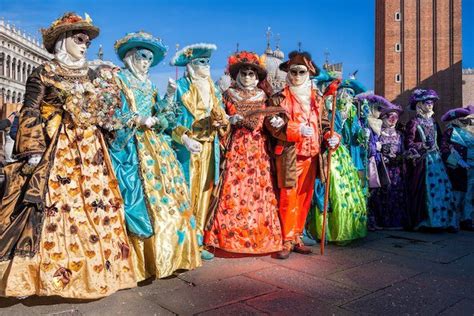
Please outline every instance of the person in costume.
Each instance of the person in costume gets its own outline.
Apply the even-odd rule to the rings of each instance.
[[[227,137],[225,159],[225,168],[221,176],[223,181],[220,194],[216,196],[218,200],[216,213],[214,217],[212,227],[206,234],[206,245],[213,246],[229,252],[256,254],[276,252],[282,249],[281,229],[278,214],[278,205],[274,189],[274,182],[272,178],[270,156],[267,150],[267,136],[264,130],[265,104],[267,97],[266,93],[258,86],[259,82],[265,80],[267,73],[257,54],[251,52],[241,51],[229,57],[228,68],[234,83],[225,93],[223,97],[229,119],[232,126],[231,133]]]
[[[314,190],[314,184],[317,174],[322,173],[320,169],[319,156],[321,144],[321,124],[322,102],[320,94],[310,77],[318,74],[319,70],[313,62],[309,53],[293,51],[289,55],[289,60],[281,64],[279,68],[287,73],[287,83],[283,90],[269,98],[269,105],[283,108],[285,113],[266,118],[265,124],[275,139],[274,154],[276,158],[276,166],[278,187],[280,191],[280,198],[279,209],[282,228],[283,242],[283,250],[277,253],[277,259],[287,259],[292,251],[303,254],[308,254],[312,252],[310,248],[304,245],[301,239]],[[339,136],[333,136],[329,141],[332,146],[338,146]]]
[[[452,232],[458,230],[458,219],[455,210],[455,202],[450,181],[441,157],[438,145],[441,139],[441,130],[433,118],[433,109],[435,102],[439,98],[435,90],[415,89],[411,96],[409,105],[411,110],[416,110],[416,116],[407,123],[405,135],[405,144],[409,159],[407,164],[408,202],[408,210],[411,230],[425,229],[436,230],[447,229]]]
[[[108,126],[108,115],[116,103],[110,102],[102,103],[99,88],[107,85],[107,81],[93,73],[88,67],[85,55],[91,40],[98,36],[99,30],[87,15],[85,19],[73,13],[67,13],[43,31],[43,43],[47,51],[54,55],[54,59],[37,67],[27,80],[24,104],[21,110],[14,155],[19,160],[5,167],[7,187],[2,200],[0,224],[0,293],[5,296],[54,295],[71,298],[92,299],[106,296],[120,289],[137,286],[125,224],[121,195],[103,136],[100,129]],[[112,77],[110,72],[105,77]]]
[[[371,137],[369,143],[369,156],[370,162],[375,162],[375,164],[369,163],[369,167],[376,169],[369,173],[369,185],[372,184],[369,199],[369,212],[373,217],[373,227],[376,228],[402,229],[406,224],[406,192],[404,158],[404,145],[402,133],[397,129],[397,125],[399,118],[403,111],[400,107],[389,102],[383,98],[381,103],[383,105],[380,111],[380,116],[382,124],[378,131],[378,124],[373,124],[371,129],[374,133]]]
[[[330,172],[329,204],[327,218],[327,224],[325,240],[329,242],[336,242],[342,245],[366,236],[367,232],[367,219],[366,198],[361,181],[358,169],[363,167],[362,154],[360,147],[365,140],[365,132],[358,122],[357,111],[353,102],[354,96],[365,91],[356,79],[349,79],[343,81],[337,92],[337,98],[334,128],[335,132],[342,136],[341,144],[332,154]],[[316,219],[316,235],[321,239],[323,220],[323,205],[324,189],[319,196],[315,197]],[[332,116],[331,109],[332,97],[327,97],[324,109],[329,120]],[[324,151],[324,160],[327,160],[327,151]]]
[[[444,162],[447,167],[447,171],[453,187],[453,192],[456,203],[456,209],[460,217],[460,225],[461,229],[470,230],[474,230],[473,226],[474,218],[474,105],[467,106],[469,107],[453,109],[444,114],[441,119],[448,124],[443,136],[441,146],[441,151]]]
[[[125,66],[116,76],[121,90],[122,107],[117,115],[124,123],[125,127],[117,131],[115,137],[110,145],[110,153],[124,201],[127,225],[133,247],[132,252],[138,281],[154,276],[161,278],[172,275],[174,271],[183,269],[190,270],[200,266],[201,262],[195,226],[195,219],[192,212],[189,193],[181,166],[164,131],[174,122],[168,112],[172,112],[172,106],[169,102],[174,95],[175,87],[169,83],[166,96],[162,101],[156,88],[149,79],[149,68],[157,65],[166,56],[167,48],[160,39],[144,32],[128,33],[115,43],[115,49],[119,58],[124,62]]]
[[[210,60],[212,52],[217,49],[215,45],[202,43],[187,46],[177,52],[171,61],[171,66],[186,67],[185,75],[177,81],[177,88],[174,99],[179,110],[176,124],[172,129],[172,137],[174,141],[174,146],[177,156],[183,167],[186,182],[190,188],[192,209],[196,219],[196,225],[199,245],[203,247],[204,228],[208,219],[210,201],[212,192],[219,179],[220,154],[219,137],[227,132],[229,124],[222,103],[222,98],[210,75]],[[202,247],[201,254],[202,258],[208,260],[212,259],[214,255]]]

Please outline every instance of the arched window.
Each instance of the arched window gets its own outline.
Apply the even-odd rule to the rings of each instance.
[[[6,102],[6,92],[5,88],[2,88],[0,92],[1,92],[1,97],[3,102]]]
[[[6,76],[7,78],[11,78],[11,74],[10,71],[11,67],[10,62],[11,62],[11,58],[8,54],[7,56],[6,61]]]
[[[13,58],[12,61],[11,77],[11,79],[15,80],[17,79],[16,76],[16,58]]]
[[[0,54],[0,76],[4,76],[5,75],[4,72],[5,59],[5,55],[2,51]]]
[[[22,101],[22,94],[20,93],[18,93],[17,98],[17,103],[23,102]]]
[[[22,67],[22,72],[23,82],[26,82],[27,77],[26,68],[26,62],[23,62]]]
[[[11,97],[11,91],[9,90],[7,90],[6,98],[6,102],[8,103],[12,100],[10,99]]]
[[[11,103],[15,103],[16,101],[16,93],[17,92],[13,91],[11,101]]]
[[[28,77],[31,73],[32,69],[31,70],[31,66],[29,63],[27,67],[27,71]]]
[[[20,81],[22,80],[21,73],[21,60],[18,60],[17,65],[17,70],[16,68],[17,74],[17,80]]]

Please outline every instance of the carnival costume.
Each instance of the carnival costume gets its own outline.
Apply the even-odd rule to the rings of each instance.
[[[163,60],[167,50],[160,40],[145,32],[130,33],[114,44],[118,57],[125,63],[125,68],[118,73],[117,77],[121,92],[122,106],[117,115],[123,122],[125,126],[116,132],[115,138],[110,145],[110,153],[124,201],[128,229],[133,247],[132,251],[137,277],[140,281],[152,276],[159,278],[166,277],[181,269],[191,270],[201,265],[199,249],[197,242],[195,219],[192,212],[189,193],[181,166],[170,144],[169,136],[164,133],[174,119],[173,104],[167,101],[173,98],[174,91],[170,86],[167,91],[172,96],[161,100],[157,90],[148,77],[148,69]]]
[[[229,127],[219,91],[210,77],[210,70],[209,61],[212,53],[217,47],[212,44],[196,44],[185,47],[176,53],[170,64],[174,66],[186,67],[186,74],[177,81],[177,88],[174,100],[177,104],[179,111],[176,125],[172,129],[172,136],[178,159],[181,163],[183,168],[186,182],[190,188],[192,209],[195,216],[199,245],[203,245],[204,230],[209,214],[209,206],[212,192],[219,179],[220,149],[219,142],[219,135],[224,135]],[[201,254],[204,259],[212,259],[213,255],[203,248]]]
[[[351,78],[340,88],[337,104],[334,131],[342,136],[341,144],[332,154],[330,173],[329,204],[325,241],[333,242],[346,243],[356,239],[365,237],[367,233],[367,218],[366,201],[358,171],[354,162],[358,162],[360,168],[362,165],[360,145],[365,134],[358,122],[355,106],[352,102],[354,96],[363,92],[359,83]],[[323,219],[322,208],[322,203],[313,203],[318,210],[316,220],[316,234],[321,239]],[[330,111],[332,99],[327,98],[325,110],[329,119],[334,114]],[[314,198],[320,201],[320,196]],[[323,156],[326,157],[327,151]],[[324,194],[324,191],[319,193]]]
[[[112,77],[112,73],[104,71],[94,80],[95,74],[89,69],[84,57],[88,43],[100,33],[87,15],[85,20],[73,13],[67,13],[42,32],[45,47],[55,58],[36,68],[27,80],[25,98],[20,117],[20,123],[14,156],[19,160],[5,167],[6,179],[6,191],[3,197],[0,222],[0,257],[4,262],[0,263],[1,294],[6,296],[55,295],[72,298],[92,299],[106,296],[118,290],[135,286],[136,282],[125,225],[121,196],[103,136],[99,128],[112,128],[113,122],[108,115],[118,103],[114,102],[114,92],[106,80]]]
[[[415,229],[448,229],[453,232],[458,229],[458,221],[452,187],[440,154],[438,144],[441,139],[441,131],[438,125],[432,117],[434,113],[433,108],[434,102],[440,98],[434,90],[416,89],[410,97],[410,110],[416,110],[417,115],[408,122],[406,128],[405,144],[408,151],[409,160],[407,164],[408,208],[410,219],[410,228]]]
[[[279,208],[284,246],[282,251],[278,253],[277,258],[282,259],[288,258],[291,251],[307,254],[311,253],[311,249],[305,246],[301,240],[314,189],[314,184],[317,174],[321,174],[319,157],[321,141],[320,135],[321,125],[322,99],[316,87],[309,77],[317,75],[319,71],[308,53],[292,52],[289,56],[289,60],[279,65],[280,69],[288,73],[287,78],[287,83],[284,89],[269,99],[269,105],[279,107],[285,110],[285,114],[267,118],[265,124],[275,139],[274,152],[276,159],[277,183],[280,190],[280,199]]]
[[[232,130],[225,140],[227,150],[223,159],[225,167],[221,176],[223,181],[220,194],[216,196],[217,208],[212,227],[206,234],[206,244],[231,252],[255,254],[276,252],[282,249],[281,229],[278,214],[278,207],[272,175],[270,156],[268,152],[267,135],[264,130],[265,104],[267,97],[265,92],[256,85],[265,78],[267,73],[258,56],[254,53],[242,51],[229,57],[228,69],[235,83],[225,93],[223,97],[229,119],[232,125]]]
[[[448,124],[446,131],[444,132],[441,147],[441,153],[447,167],[447,172],[452,184],[454,197],[456,202],[456,209],[460,217],[460,225],[462,229],[473,230],[474,218],[474,121],[474,105],[467,106],[469,107],[453,109],[444,114],[441,119]]]

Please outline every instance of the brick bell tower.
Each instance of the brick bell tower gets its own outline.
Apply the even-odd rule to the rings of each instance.
[[[375,93],[384,96],[389,100],[402,106],[407,109],[409,96],[415,88],[431,88],[437,91],[440,97],[435,110],[437,118],[450,108],[462,106],[462,64],[461,19],[461,0],[376,0],[375,80]]]

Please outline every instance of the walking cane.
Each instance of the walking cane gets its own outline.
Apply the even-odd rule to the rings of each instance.
[[[323,222],[321,238],[320,249],[321,255],[324,255],[325,241],[327,214],[328,203],[330,183],[330,177],[331,157],[334,150],[330,147],[328,151],[327,166],[326,180],[325,189],[324,203],[323,212]],[[333,96],[332,101],[331,119],[330,128],[330,137],[332,137],[334,133],[334,125],[335,119],[336,103],[337,89],[342,80],[336,78],[327,88],[322,98],[326,98],[331,95]]]

